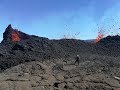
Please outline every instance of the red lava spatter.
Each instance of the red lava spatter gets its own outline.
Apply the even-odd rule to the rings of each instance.
[[[101,29],[98,33],[98,35],[95,42],[97,43],[102,39],[104,38],[105,34],[106,33],[102,30]]]
[[[12,34],[12,41],[15,42],[19,42],[21,39],[20,33],[17,31],[13,31]]]

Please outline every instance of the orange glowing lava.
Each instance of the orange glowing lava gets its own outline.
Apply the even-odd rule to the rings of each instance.
[[[98,35],[95,42],[97,43],[98,42],[102,39],[103,39],[105,35],[105,31],[104,30],[100,30],[98,33]]]
[[[17,42],[19,42],[21,40],[20,35],[21,34],[17,31],[13,31],[12,34],[12,41]]]
[[[96,39],[96,43],[100,41],[100,40],[104,38],[104,34],[99,34],[97,38]]]

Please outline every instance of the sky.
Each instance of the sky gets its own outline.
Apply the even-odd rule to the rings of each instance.
[[[5,30],[6,27],[10,24],[12,24],[13,28],[17,28],[21,31],[31,35],[36,35],[42,37],[46,37],[50,39],[60,39],[64,37],[65,34],[68,37],[73,37],[75,38],[84,40],[89,39],[95,39],[97,36],[98,32],[100,29],[105,30],[107,34],[115,34],[120,32],[119,30],[120,26],[120,9],[119,11],[120,5],[120,0],[0,0],[0,42],[2,39],[3,35],[2,35]]]

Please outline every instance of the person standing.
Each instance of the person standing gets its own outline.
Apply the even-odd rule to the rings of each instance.
[[[79,66],[80,60],[80,56],[78,54],[75,59],[75,63],[73,64],[78,64]]]

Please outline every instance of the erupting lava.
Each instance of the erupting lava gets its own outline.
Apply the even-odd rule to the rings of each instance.
[[[95,42],[97,43],[98,42],[102,39],[104,38],[105,34],[101,29],[98,33],[98,37],[97,37]]]
[[[100,40],[104,38],[104,35],[103,34],[99,34],[96,40],[96,43],[100,41]]]
[[[21,40],[20,33],[17,31],[13,31],[12,34],[12,41],[17,42],[19,42]]]

